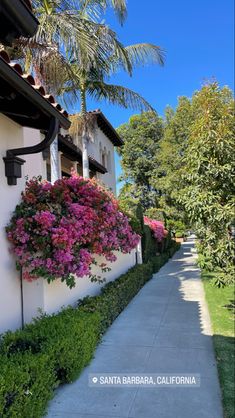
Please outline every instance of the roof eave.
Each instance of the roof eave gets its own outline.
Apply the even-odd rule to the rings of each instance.
[[[11,45],[13,41],[21,36],[29,38],[33,36],[37,31],[39,24],[37,19],[29,8],[23,0],[1,0],[0,9],[0,13],[3,14],[5,24],[7,29],[6,33],[4,33],[4,27],[1,28],[3,32],[1,38],[1,42],[6,45]]]
[[[44,114],[57,118],[60,124],[64,129],[69,129],[71,122],[61,113],[48,101],[36,90],[23,78],[14,69],[10,68],[8,64],[0,56],[0,77],[9,83],[27,99],[40,109]]]
[[[115,147],[116,146],[121,146],[125,144],[115,129],[101,111],[100,111],[95,113],[97,113],[97,121],[98,125],[102,130],[102,124],[107,127],[106,135],[107,135]],[[101,124],[99,121],[101,121],[102,120]],[[100,127],[99,125],[100,123]]]

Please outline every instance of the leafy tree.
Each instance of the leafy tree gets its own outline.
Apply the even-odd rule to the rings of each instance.
[[[187,147],[190,127],[193,120],[193,115],[191,107],[191,103],[189,99],[185,97],[180,97],[175,111],[169,107],[166,108],[164,124],[164,134],[159,144],[159,150],[156,154],[155,159],[155,163],[152,176],[152,184],[155,189],[159,189],[161,193],[161,197],[158,201],[159,208],[164,212],[165,216],[168,221],[167,225],[177,229],[177,222],[182,221],[185,230],[187,221],[184,209],[178,200],[179,193],[182,187],[182,178],[184,171],[184,167],[185,163],[183,158]],[[176,222],[175,226],[173,225],[172,221]]]
[[[135,115],[130,118],[128,123],[121,125],[118,129],[119,134],[124,140],[124,146],[121,147],[120,152],[122,158],[121,163],[123,170],[123,174],[122,179],[129,182],[128,194],[130,193],[133,198],[138,200],[144,209],[155,206],[158,195],[157,189],[152,184],[152,175],[155,168],[155,156],[159,149],[159,142],[163,135],[163,123],[161,118],[154,112],[144,112],[139,115]]]
[[[219,279],[220,285],[230,281],[233,276],[234,242],[231,238],[230,229],[234,214],[234,176],[235,172],[234,151],[234,104],[231,91],[227,87],[221,88],[214,82],[203,87],[200,91],[195,93],[192,99],[192,111],[195,119],[190,127],[188,145],[184,157],[184,186],[181,192],[181,201],[194,224],[197,234],[200,239],[199,249],[201,266],[212,270],[216,268],[221,272]]]

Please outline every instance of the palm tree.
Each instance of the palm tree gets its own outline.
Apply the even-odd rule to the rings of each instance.
[[[64,97],[71,97],[77,101],[79,91],[81,106],[81,115],[83,127],[82,141],[83,145],[83,177],[89,177],[88,153],[89,131],[89,119],[87,114],[86,99],[88,94],[99,100],[104,99],[111,103],[142,110],[153,108],[141,96],[127,88],[105,83],[107,79],[120,68],[126,70],[131,76],[134,67],[152,62],[163,65],[163,53],[159,47],[149,44],[140,44],[124,47],[118,40],[115,33],[105,25],[99,23],[101,15],[109,5],[113,7],[121,23],[126,19],[126,0],[33,0],[32,4],[36,15],[40,23],[39,30],[31,40],[20,39],[15,46],[26,59],[26,70],[32,66],[36,78],[56,94],[65,93]],[[51,149],[52,160],[57,161],[57,147],[55,142]],[[58,176],[58,171],[54,177]]]
[[[66,95],[69,94],[73,96],[75,100],[79,98],[77,93],[79,93],[81,110],[80,114],[82,126],[82,139],[83,161],[83,177],[88,178],[89,174],[88,145],[90,138],[89,125],[91,121],[90,116],[87,112],[87,94],[97,100],[105,100],[112,104],[118,105],[125,108],[129,108],[141,110],[154,111],[153,107],[139,94],[125,87],[118,85],[108,84],[105,80],[110,78],[112,74],[116,73],[120,69],[124,69],[131,76],[135,67],[151,63],[163,65],[164,61],[164,54],[160,47],[150,44],[136,44],[127,47],[123,47],[123,53],[121,58],[119,51],[114,51],[109,57],[106,62],[106,66],[102,68],[92,67],[88,71],[80,65],[73,63],[72,70],[74,72],[73,81],[68,81],[59,93]],[[83,63],[82,57],[80,57],[80,63]]]
[[[14,53],[20,58],[24,58],[26,72],[30,69],[34,72],[35,77],[39,83],[43,83],[55,96],[63,85],[66,79],[73,83],[74,73],[71,68],[71,61],[74,60],[80,65],[80,57],[83,57],[82,67],[87,71],[92,67],[96,67],[105,68],[107,59],[110,53],[110,49],[115,50],[121,58],[125,60],[124,53],[121,45],[116,38],[116,34],[106,26],[98,23],[99,17],[109,4],[113,7],[121,23],[124,21],[126,14],[126,0],[33,0],[32,4],[34,12],[38,19],[40,24],[37,34],[31,39],[21,39],[15,42],[14,49]],[[58,147],[57,140],[51,145],[52,181],[59,177]]]
[[[122,46],[118,41],[114,32],[105,25],[99,23],[99,17],[109,4],[113,6],[121,22],[124,20],[126,13],[126,0],[32,0],[33,11],[40,23],[39,28],[35,36],[29,39],[22,38],[14,43],[14,52],[18,58],[23,58],[26,71],[32,70],[38,80],[55,92],[59,91],[65,80],[72,80],[73,76],[70,63],[74,60],[80,65],[80,57],[83,57],[82,67],[86,66],[86,70],[93,66],[105,67],[111,49],[115,49],[122,58],[123,52]]]

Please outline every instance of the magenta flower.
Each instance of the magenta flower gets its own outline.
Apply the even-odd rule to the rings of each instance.
[[[145,216],[144,219],[144,224],[149,226],[152,231],[154,236],[158,242],[161,242],[168,233],[168,232],[164,227],[164,223],[160,221],[151,219]]]
[[[136,246],[139,241],[140,237],[133,232],[126,216],[119,210],[118,202],[111,193],[104,189],[95,181],[72,175],[71,177],[58,180],[53,185],[47,182],[42,182],[37,179],[30,180],[26,186],[26,190],[22,195],[22,199],[7,228],[7,235],[12,246],[12,250],[24,271],[24,279],[33,280],[38,277],[43,277],[49,281],[59,278],[64,281],[68,280],[71,275],[77,277],[89,276],[94,259],[95,254],[102,255],[109,261],[116,261],[114,251],[129,252]]]

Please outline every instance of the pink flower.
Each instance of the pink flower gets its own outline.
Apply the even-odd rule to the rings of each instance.
[[[130,252],[139,242],[140,237],[132,231],[127,218],[119,209],[117,201],[111,193],[99,185],[96,181],[82,178],[73,173],[71,177],[58,180],[53,184],[34,179],[27,182],[26,189],[22,196],[22,201],[18,206],[7,229],[7,235],[19,264],[25,269],[24,278],[28,281],[42,276],[49,280],[60,277],[63,281],[70,274],[80,277],[89,275],[95,254],[103,255],[108,261],[116,261],[114,251]]]
[[[144,222],[146,226],[147,224],[153,232],[154,236],[157,240],[157,241],[161,242],[168,232],[165,230],[163,222],[151,219],[145,216],[144,218]]]
[[[56,216],[48,211],[40,211],[42,212],[37,212],[36,215],[34,215],[33,219],[37,221],[42,227],[44,230],[44,228],[47,229],[51,227],[55,221],[56,220]]]

